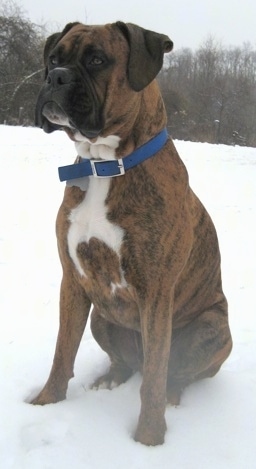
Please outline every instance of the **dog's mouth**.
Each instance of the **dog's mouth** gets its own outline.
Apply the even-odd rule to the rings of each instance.
[[[69,124],[69,121],[67,115],[60,105],[53,101],[50,101],[45,103],[42,109],[42,116],[43,116],[49,121],[54,124],[56,124],[59,126],[65,125]]]
[[[54,101],[49,101],[44,104],[42,109],[40,118],[40,122],[36,122],[46,133],[50,133],[56,130],[64,130],[72,141],[80,141],[84,137],[88,139],[94,139],[98,137],[102,129],[82,129],[75,124],[68,116],[62,107]]]

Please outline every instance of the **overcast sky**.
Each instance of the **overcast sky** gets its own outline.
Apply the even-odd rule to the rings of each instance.
[[[188,47],[195,49],[211,35],[224,45],[241,45],[245,42],[249,42],[256,48],[256,0],[148,0],[28,0],[15,0],[15,3],[21,6],[31,21],[42,24],[46,22],[50,32],[60,29],[68,22],[76,20],[90,24],[101,24],[118,20],[135,23],[148,29],[167,34],[174,42],[175,48]]]

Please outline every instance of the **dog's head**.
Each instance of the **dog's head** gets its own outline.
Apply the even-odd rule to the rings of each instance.
[[[89,26],[78,23],[68,24],[61,33],[55,33],[48,38],[45,45],[44,56],[46,71],[44,84],[40,91],[36,107],[36,124],[48,132],[60,129],[65,129],[70,137],[75,140],[83,138],[93,139],[100,135],[105,136],[122,126],[136,111],[136,101],[139,93],[152,82],[162,67],[164,53],[171,51],[173,43],[167,36],[146,30],[136,25],[118,22],[102,26]]]

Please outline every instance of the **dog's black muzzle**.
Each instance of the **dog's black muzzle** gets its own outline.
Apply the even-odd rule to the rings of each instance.
[[[101,107],[91,83],[86,77],[79,77],[75,70],[69,68],[57,67],[49,71],[44,84],[40,91],[36,106],[35,125],[42,128],[48,133],[65,128],[78,131],[87,138],[93,138],[97,137],[103,128]]]

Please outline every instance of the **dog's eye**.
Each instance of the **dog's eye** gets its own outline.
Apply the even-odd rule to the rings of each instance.
[[[57,60],[56,56],[53,55],[49,57],[49,61],[51,65],[56,65],[58,64],[58,60]]]
[[[93,56],[90,61],[89,64],[90,65],[97,66],[102,65],[104,61],[103,60],[103,59],[97,56]]]

